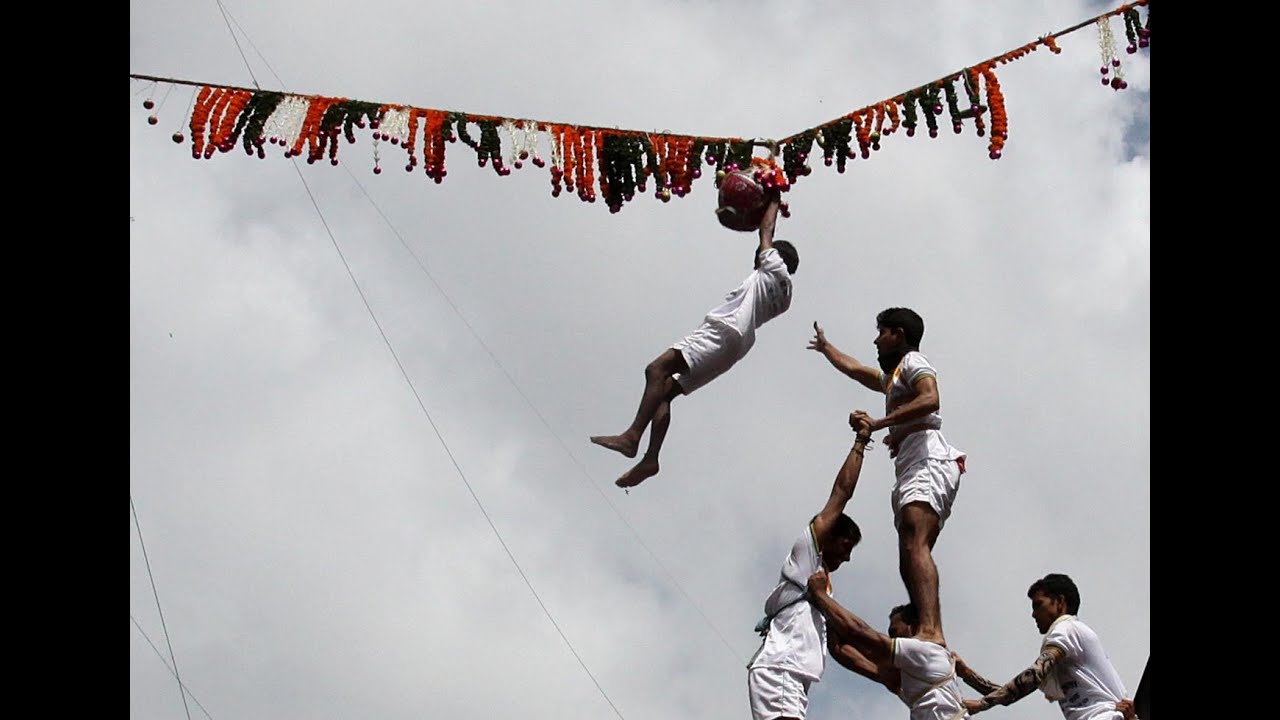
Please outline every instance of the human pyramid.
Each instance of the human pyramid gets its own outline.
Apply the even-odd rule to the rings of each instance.
[[[817,322],[808,349],[821,353],[838,371],[885,397],[885,412],[880,418],[858,409],[847,418],[856,437],[836,476],[829,498],[792,545],[756,630],[764,640],[748,664],[749,703],[754,720],[804,720],[810,684],[820,681],[828,652],[840,665],[881,684],[908,705],[910,720],[954,720],[1017,701],[1038,689],[1059,706],[1066,720],[1131,720],[1138,715],[1095,632],[1077,617],[1079,591],[1069,576],[1052,572],[1033,582],[1027,593],[1038,631],[1045,636],[1035,661],[1006,684],[990,682],[972,670],[945,644],[939,599],[938,572],[931,553],[957,496],[967,456],[943,437],[937,373],[920,351],[924,320],[911,309],[894,306],[876,315],[878,368],[867,366],[830,343]],[[754,270],[692,333],[673,344],[645,367],[645,387],[633,422],[622,434],[590,437],[592,442],[634,459],[646,428],[650,441],[639,461],[615,482],[620,487],[633,488],[659,472],[659,454],[670,423],[670,405],[675,398],[693,393],[740,361],[754,345],[756,329],[788,310],[799,257],[793,244],[773,238],[781,199],[777,190],[764,189]],[[891,610],[885,635],[833,599],[830,575],[848,560],[862,536],[859,527],[844,511],[855,490],[872,434],[884,430],[882,441],[894,461],[895,483],[891,497],[899,550],[899,569],[910,601]],[[977,699],[964,699],[960,679],[982,695]]]

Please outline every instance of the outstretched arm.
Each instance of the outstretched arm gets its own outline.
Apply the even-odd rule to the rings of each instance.
[[[806,348],[822,353],[827,360],[838,370],[871,390],[882,393],[884,389],[881,385],[881,370],[864,365],[851,356],[846,354],[827,341],[823,330],[815,320],[814,325],[815,335]]]
[[[843,641],[841,637],[834,633],[829,633],[828,648],[831,655],[837,662],[849,670],[880,683],[896,696],[900,689],[901,672],[890,664],[879,664],[871,662],[851,644]]]
[[[829,582],[828,573],[820,569],[810,577],[807,584],[810,602],[827,620],[829,632],[840,639],[841,644],[850,644],[863,659],[876,668],[875,679],[880,680],[880,666],[892,666],[892,639],[877,631],[856,615],[839,604],[828,593]]]
[[[972,715],[996,705],[1009,705],[1038,689],[1055,666],[1064,656],[1063,650],[1056,646],[1051,645],[1044,648],[1037,660],[1029,667],[1003,686],[985,694],[983,698],[976,700],[965,700],[964,705]]]
[[[952,655],[955,662],[957,676],[962,680],[970,687],[980,693],[985,695],[999,689],[1000,685],[985,678],[973,671],[958,655],[953,652]]]
[[[856,432],[855,441],[838,473],[826,504],[813,521],[815,538],[821,545],[836,519],[843,512],[857,485],[863,462],[865,449],[870,441],[870,435],[864,420],[856,419],[852,413],[849,422]]]
[[[759,228],[760,243],[756,254],[774,247],[773,240],[776,225],[776,221],[780,206],[780,195],[776,190],[766,191],[768,200]]]

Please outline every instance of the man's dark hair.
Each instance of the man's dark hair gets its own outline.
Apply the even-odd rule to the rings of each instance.
[[[782,258],[787,268],[789,274],[795,274],[798,267],[799,261],[798,253],[794,245],[788,241],[784,240],[774,240],[773,246]]]
[[[1028,598],[1032,597],[1035,593],[1040,592],[1051,598],[1061,597],[1065,599],[1068,613],[1073,615],[1077,613],[1080,603],[1080,595],[1077,587],[1070,577],[1064,574],[1051,573],[1032,583],[1027,594]]]
[[[841,513],[835,520],[831,530],[835,535],[846,536],[850,537],[853,541],[854,547],[860,542],[862,535],[860,528],[848,515]]]
[[[892,609],[889,614],[889,618],[892,620],[893,616],[900,614],[904,623],[916,628],[919,624],[919,616],[918,611],[914,603],[909,603],[897,606]]]
[[[896,307],[885,309],[876,316],[877,326],[887,328],[899,328],[903,330],[906,344],[913,350],[919,350],[924,332],[924,321],[915,311],[907,308]]]

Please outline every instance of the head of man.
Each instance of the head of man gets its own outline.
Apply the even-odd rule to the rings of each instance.
[[[853,548],[860,542],[862,534],[859,527],[847,514],[841,513],[836,519],[826,536],[821,551],[822,563],[827,572],[833,572],[850,559]]]
[[[790,275],[794,275],[798,268],[799,260],[798,252],[795,247],[791,242],[784,240],[774,240],[773,245],[774,249],[778,252],[784,263]],[[760,254],[756,253],[753,268],[758,269],[760,265]]]
[[[1031,602],[1032,616],[1041,635],[1047,633],[1051,624],[1062,615],[1077,613],[1080,605],[1079,591],[1071,578],[1064,574],[1050,573],[1032,584],[1029,589],[1027,595]]]
[[[919,625],[919,617],[916,605],[909,603],[895,607],[890,611],[889,618],[888,634],[891,638],[912,637],[917,633]]]
[[[919,350],[924,331],[924,320],[914,311],[908,308],[895,307],[883,310],[876,316],[877,334],[874,343],[877,350],[877,359],[882,370],[887,373],[891,372],[908,352]]]

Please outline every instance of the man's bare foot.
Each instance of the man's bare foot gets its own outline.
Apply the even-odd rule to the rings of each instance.
[[[620,453],[628,458],[633,458],[637,455],[638,443],[630,441],[624,436],[618,435],[616,436],[591,436],[589,440],[593,443]]]
[[[634,487],[650,477],[656,475],[659,471],[659,464],[657,460],[642,459],[639,463],[621,476],[615,483],[618,487],[627,488]]]

